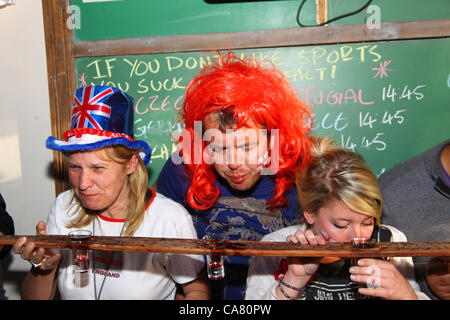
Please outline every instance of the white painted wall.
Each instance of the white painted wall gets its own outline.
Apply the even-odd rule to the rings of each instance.
[[[35,234],[35,223],[41,220],[45,221],[55,198],[54,182],[50,175],[52,160],[52,152],[45,147],[45,141],[51,132],[44,32],[41,1],[26,1],[18,0],[15,5],[0,7],[0,191],[6,202],[8,212],[13,217],[17,234]],[[4,287],[8,299],[20,299],[19,287],[25,273],[29,268],[29,264],[12,253],[10,258],[2,260],[3,267]]]

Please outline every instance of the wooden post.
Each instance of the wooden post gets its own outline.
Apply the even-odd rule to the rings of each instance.
[[[72,103],[72,96],[76,89],[74,59],[73,48],[73,34],[71,29],[67,25],[67,21],[70,15],[66,12],[70,5],[69,0],[42,0],[42,6],[43,10],[47,64],[50,108],[52,135],[61,140],[64,132],[68,129]],[[68,189],[69,185],[64,165],[63,155],[59,152],[54,151],[55,191],[56,195]]]

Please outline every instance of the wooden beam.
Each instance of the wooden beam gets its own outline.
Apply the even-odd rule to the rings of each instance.
[[[69,16],[67,13],[67,8],[69,4],[69,0],[42,0],[43,15],[45,35],[45,39],[47,62],[48,82],[52,135],[61,140],[64,132],[68,129],[72,103],[73,94],[76,88],[73,46],[73,39],[72,30],[67,27],[67,20]],[[67,176],[63,163],[63,155],[59,152],[53,151],[54,163],[55,185],[56,195],[69,188]]]
[[[330,243],[323,246],[301,245],[292,243],[280,242],[246,241],[225,241],[223,247],[212,249],[205,245],[202,240],[192,239],[158,238],[136,237],[103,237],[95,236],[81,243],[71,242],[69,236],[59,235],[48,235],[46,236],[26,236],[28,240],[34,242],[36,246],[46,248],[82,248],[90,250],[112,251],[170,253],[204,255],[213,253],[214,254],[230,256],[287,256],[310,257],[394,257],[417,256],[450,256],[450,242],[391,242],[375,243],[372,248],[355,248],[349,243]],[[20,236],[0,236],[0,245],[10,245],[15,243]]]
[[[74,52],[75,58],[101,56],[128,55],[177,52],[187,52],[209,50],[297,46],[344,43],[382,41],[450,37],[450,19],[441,19],[439,20],[407,21],[382,23],[380,29],[368,29],[365,24],[357,25],[344,25],[302,28],[279,29],[275,30],[252,31],[206,34],[197,34],[151,37],[104,40],[81,41],[74,43]]]

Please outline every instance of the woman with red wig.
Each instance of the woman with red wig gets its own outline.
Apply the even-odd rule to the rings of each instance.
[[[185,128],[179,140],[180,148],[165,164],[157,180],[157,191],[184,205],[192,215],[199,239],[209,232],[222,231],[228,240],[241,240],[258,241],[267,233],[298,223],[301,215],[296,197],[294,174],[309,159],[310,145],[306,135],[310,129],[311,115],[307,106],[301,101],[282,73],[274,66],[265,67],[250,57],[245,60],[238,58],[233,52],[219,53],[215,62],[204,67],[188,85],[181,115]],[[225,279],[211,282],[215,299],[244,299],[249,257],[225,257]]]

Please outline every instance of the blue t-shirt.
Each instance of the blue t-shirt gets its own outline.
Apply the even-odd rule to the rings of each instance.
[[[300,212],[295,187],[291,188],[285,196],[289,203],[288,207],[274,211],[268,210],[266,202],[274,197],[275,182],[268,176],[263,176],[249,192],[235,191],[229,187],[227,183],[216,179],[216,184],[220,191],[220,195],[216,203],[209,210],[197,210],[190,207],[187,203],[187,193],[190,183],[183,165],[176,165],[168,158],[157,180],[157,191],[162,194],[183,205],[191,214],[199,238],[203,237],[207,231],[222,230],[227,240],[259,241],[265,235],[282,228],[300,223]],[[225,279],[211,282],[214,299],[241,300],[245,295],[245,288],[250,257],[244,256],[226,256],[225,261]]]

